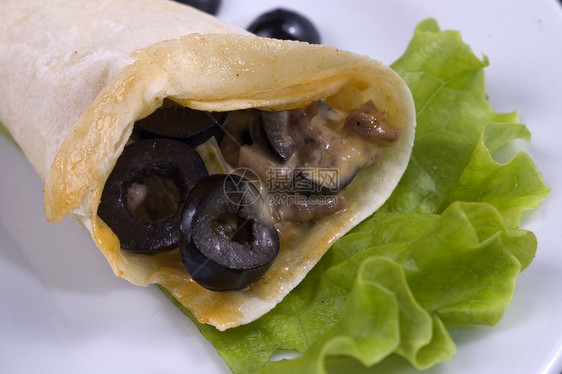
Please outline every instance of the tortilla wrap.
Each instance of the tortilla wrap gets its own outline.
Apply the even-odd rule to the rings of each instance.
[[[14,1],[2,3],[4,17],[0,25],[0,79],[3,83],[0,99],[0,119],[8,128],[45,184],[45,211],[49,221],[60,221],[66,216],[87,229],[117,276],[141,286],[157,283],[166,288],[201,321],[223,330],[253,321],[271,309],[298,284],[336,240],[381,206],[397,184],[407,165],[414,139],[415,111],[411,94],[402,79],[389,68],[372,59],[329,47],[255,37],[242,30],[189,7],[168,0],[102,1]],[[183,267],[177,250],[152,257],[121,251],[118,238],[96,215],[104,184],[131,134],[134,122],[147,116],[161,106],[165,97],[194,109],[209,111],[228,111],[246,108],[277,111],[303,107],[323,97],[331,106],[348,111],[370,99],[386,113],[386,122],[400,130],[400,138],[391,146],[383,148],[376,162],[360,171],[344,192],[348,208],[338,214],[298,225],[282,235],[279,255],[263,278],[243,290],[222,292],[209,291],[193,281]]]

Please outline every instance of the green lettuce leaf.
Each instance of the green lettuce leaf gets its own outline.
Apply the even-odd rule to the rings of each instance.
[[[469,161],[484,127],[491,122],[509,123],[517,120],[516,114],[498,114],[490,106],[486,98],[483,69],[488,65],[487,57],[482,61],[475,56],[469,46],[463,43],[459,33],[455,31],[440,31],[435,21],[430,19],[420,23],[416,29],[414,37],[403,56],[392,65],[393,69],[402,76],[410,88],[415,102],[418,126],[416,130],[415,144],[409,166],[401,182],[383,208],[390,211],[432,213],[442,211],[446,206],[448,192],[455,186]]]
[[[484,128],[469,162],[456,184],[449,192],[445,200],[445,205],[457,200],[486,202],[496,207],[503,214],[509,227],[519,227],[521,214],[526,210],[537,208],[540,202],[548,196],[549,190],[529,155],[524,153],[518,153],[508,164],[501,164],[494,161],[491,152],[500,148],[513,139],[519,138],[529,140],[530,134],[524,125],[517,124],[491,123]]]
[[[517,124],[517,114],[496,114],[486,99],[483,70],[488,64],[487,59],[479,60],[455,31],[440,31],[435,20],[429,19],[420,23],[404,55],[392,66],[407,82],[415,100],[418,124],[412,157],[405,174],[392,196],[382,208],[335,243],[304,281],[272,311],[250,324],[221,332],[209,326],[198,324],[200,331],[216,348],[234,373],[324,373],[344,369],[373,367],[400,356],[417,368],[423,369],[453,357],[456,348],[447,329],[469,324],[493,325],[500,320],[513,295],[518,274],[531,263],[538,245],[534,233],[519,228],[521,213],[534,208],[548,196],[549,190],[529,156],[521,152],[504,165],[495,161],[492,154],[516,138],[529,140],[530,134],[524,125]],[[300,357],[271,362],[273,353],[285,350],[301,352]],[[193,320],[188,310],[178,305]]]
[[[196,324],[203,335],[213,344],[235,374],[252,373],[315,373],[363,371],[381,367],[397,357],[419,369],[427,368],[454,357],[456,347],[449,333],[453,327],[473,324],[493,325],[500,320],[513,295],[518,274],[532,263],[538,241],[533,233],[519,228],[522,212],[535,208],[547,197],[549,190],[530,157],[521,152],[504,164],[494,161],[493,154],[514,139],[530,140],[530,134],[524,125],[517,124],[517,113],[497,114],[485,98],[484,69],[488,64],[487,58],[478,59],[456,31],[440,31],[435,20],[429,19],[419,24],[405,53],[392,67],[404,78],[414,96],[418,124],[412,157],[403,178],[386,204],[336,243],[300,284],[273,310],[252,323],[222,332],[209,325],[202,325],[164,289],[161,290]],[[281,351],[301,352],[298,357],[272,362],[272,355]],[[0,133],[13,140],[4,126],[0,123]]]
[[[361,229],[339,240],[301,284],[272,311],[251,324],[220,332],[210,326],[198,325],[202,332],[217,349],[235,373],[326,373],[325,360],[343,355],[355,358],[364,365],[370,366],[393,354],[402,356],[418,368],[425,368],[452,357],[456,351],[446,325],[480,324],[492,325],[498,321],[513,295],[515,281],[522,267],[517,257],[521,248],[525,248],[531,258],[536,247],[524,245],[527,231],[507,229],[500,213],[488,203],[455,202],[440,215],[386,212],[376,213],[363,224]],[[270,355],[281,349],[305,352],[301,357],[291,360],[269,362]],[[189,311],[178,305],[191,318]]]

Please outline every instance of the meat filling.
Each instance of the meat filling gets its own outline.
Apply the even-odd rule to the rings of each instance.
[[[345,209],[346,205],[341,192],[354,178],[359,169],[375,162],[380,149],[393,143],[399,136],[399,130],[386,123],[386,112],[378,110],[372,101],[366,102],[353,111],[347,112],[335,109],[322,100],[318,100],[305,107],[288,111],[270,112],[250,109],[227,112],[220,115],[224,120],[221,130],[215,133],[223,160],[232,168],[246,168],[257,174],[263,187],[262,191],[268,202],[274,218],[280,222],[301,222],[333,215]],[[131,186],[128,197],[128,207],[133,215],[144,221],[159,220],[172,214],[177,207],[177,194],[167,181],[156,179],[144,181]],[[145,126],[138,125],[131,139],[132,142],[147,136]],[[167,131],[156,126],[166,127],[166,123],[154,124],[156,133]],[[169,111],[172,102],[167,99],[165,108]],[[217,114],[209,113],[208,118],[216,118]],[[144,118],[139,124],[148,121]],[[176,120],[171,124],[177,127]]]
[[[341,111],[331,107],[322,99],[303,108],[281,112],[261,112],[257,110],[249,110],[230,112],[223,128],[224,133],[220,145],[224,158],[233,168],[248,168],[255,172],[267,187],[268,200],[275,217],[282,221],[305,221],[335,214],[345,208],[345,200],[339,194],[353,179],[359,169],[374,163],[381,148],[395,142],[399,135],[399,130],[385,122],[385,111],[379,111],[371,101],[350,112]],[[316,197],[338,195],[338,199],[320,199]],[[322,203],[318,201],[330,201]]]
[[[342,192],[354,179],[359,169],[375,162],[381,149],[396,141],[399,131],[386,123],[386,112],[378,110],[371,101],[350,112],[339,111],[320,99],[303,108],[285,111],[265,111],[250,109],[219,113],[203,112],[180,106],[168,99],[161,108],[136,123],[132,135],[107,180],[98,209],[98,215],[118,236],[122,248],[133,253],[154,255],[179,248],[183,265],[197,283],[212,290],[221,291],[244,288],[263,276],[277,255],[280,245],[279,235],[291,226],[335,215],[346,209],[346,200]],[[227,173],[231,168],[239,171]]]

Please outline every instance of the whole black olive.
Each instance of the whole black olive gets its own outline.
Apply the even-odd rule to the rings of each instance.
[[[259,36],[287,40],[305,41],[314,44],[320,44],[320,36],[315,26],[305,17],[293,11],[280,8],[265,13],[261,15],[248,26],[247,30]]]
[[[179,241],[179,228],[183,203],[192,187],[200,180],[208,175],[202,159],[193,148],[181,142],[164,138],[139,141],[126,146],[105,184],[97,214],[113,231],[119,239],[122,248],[136,253],[151,254],[159,253],[176,247]]]
[[[216,15],[219,7],[221,4],[221,0],[175,0],[181,3],[191,6],[209,14]]]
[[[149,135],[145,134],[140,138],[160,137],[173,138],[178,140],[182,140],[192,146],[196,146],[208,140],[223,124],[226,113],[220,112],[208,112],[195,110],[172,103],[166,99],[163,106],[148,116],[135,122],[135,129],[143,131]]]
[[[256,187],[246,179],[229,173],[228,175],[213,175],[203,179],[192,189],[186,202],[180,227],[180,249],[184,266],[193,279],[201,285],[211,290],[224,291],[244,288],[262,277],[277,255],[279,248],[279,240],[269,208]]]

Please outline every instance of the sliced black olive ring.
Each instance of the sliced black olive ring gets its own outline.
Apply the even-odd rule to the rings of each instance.
[[[288,129],[290,118],[290,111],[268,112],[260,112],[259,121],[254,121],[250,126],[250,132],[253,142],[265,151],[271,154],[273,158],[282,163],[286,162],[293,154],[296,146],[290,135],[288,135]]]
[[[222,125],[226,117],[226,113],[222,112],[208,112],[191,109],[174,103],[170,100],[166,99],[163,106],[148,116],[135,122],[135,127],[137,134],[141,134],[141,138],[165,137],[183,141],[194,147],[203,143],[211,137]]]
[[[203,179],[192,189],[187,199],[180,227],[180,251],[185,268],[194,280],[204,287],[218,291],[241,289],[261,278],[271,265],[279,250],[279,240],[269,208],[257,189],[246,179],[232,174],[227,175],[213,175]],[[252,194],[256,199],[231,199],[238,193],[242,195]],[[240,204],[241,201],[252,201],[247,204]]]
[[[179,141],[161,138],[139,141],[126,146],[106,182],[97,214],[113,231],[119,239],[122,248],[136,253],[153,254],[172,249],[179,244],[179,225],[181,218],[182,205],[192,187],[200,180],[208,175],[203,160],[193,148]],[[135,191],[139,191],[142,196],[138,202],[132,202]]]

